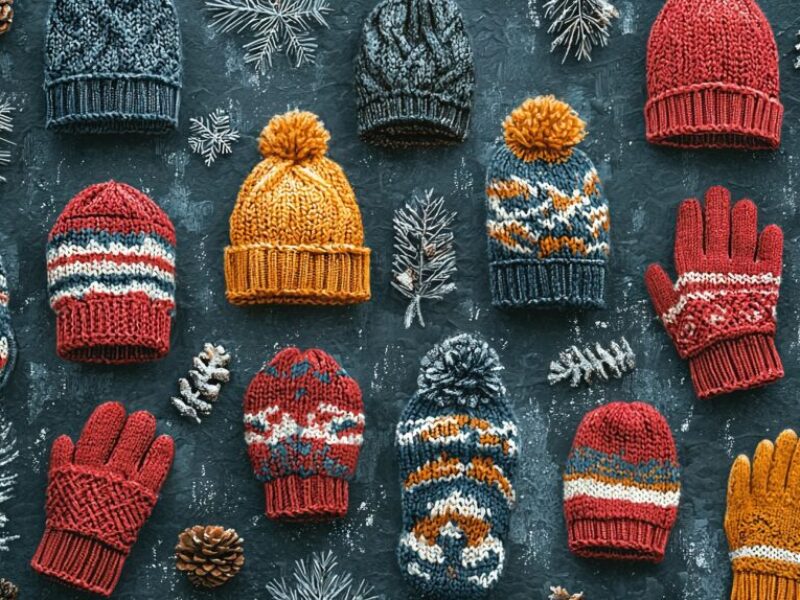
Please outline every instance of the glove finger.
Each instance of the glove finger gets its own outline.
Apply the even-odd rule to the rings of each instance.
[[[74,444],[69,436],[61,435],[52,444],[50,458],[50,471],[56,470],[69,464],[72,462],[74,450]]]
[[[741,262],[753,262],[755,259],[755,254],[757,239],[757,209],[754,203],[748,199],[743,199],[736,203],[732,212],[732,239],[731,256]]]
[[[174,457],[174,443],[172,438],[167,435],[161,435],[155,441],[148,452],[137,478],[138,482],[152,490],[154,493],[158,493],[168,474]]]
[[[124,425],[126,418],[126,412],[123,406],[117,402],[106,402],[95,409],[85,425],[77,444],[75,455],[75,464],[94,466],[105,465],[115,445],[120,432]]]
[[[798,441],[797,435],[790,428],[781,432],[776,441],[768,482],[768,492],[772,494],[780,494],[785,490],[788,470]]]
[[[679,276],[684,273],[695,269],[703,254],[703,220],[701,206],[697,199],[692,198],[682,202],[679,208],[677,220],[674,254],[675,267]]]
[[[677,294],[669,277],[662,267],[656,264],[651,264],[648,268],[645,274],[645,282],[655,310],[659,317],[677,303]]]
[[[742,510],[751,492],[751,467],[749,459],[746,455],[739,455],[734,462],[731,468],[728,481],[726,509],[725,518],[725,529],[730,542],[732,533],[736,528],[734,524]]]
[[[129,416],[109,461],[108,466],[127,478],[137,472],[145,454],[153,442],[156,429],[156,421],[154,416],[146,411],[139,411]]]
[[[705,253],[707,257],[714,256],[729,256],[730,228],[730,193],[725,187],[715,186],[706,191],[705,202],[705,215]]]
[[[751,490],[754,496],[765,496],[767,491],[767,484],[769,473],[771,469],[774,451],[774,444],[769,440],[762,440],[758,445],[755,454],[753,462]]]
[[[758,259],[759,263],[764,263],[764,266],[776,275],[781,273],[782,268],[783,240],[783,233],[781,228],[774,224],[768,226],[762,231],[758,247]]]

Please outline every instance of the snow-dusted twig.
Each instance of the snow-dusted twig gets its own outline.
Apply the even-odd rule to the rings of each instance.
[[[194,419],[198,425],[201,421],[200,416],[208,416],[212,409],[213,403],[218,399],[221,389],[222,383],[230,381],[230,373],[227,368],[231,358],[224,347],[206,343],[202,352],[193,358],[193,367],[188,374],[188,378],[180,378],[179,383],[179,397],[172,397],[171,402],[182,416]]]
[[[556,35],[551,44],[551,52],[560,46],[566,49],[561,63],[565,61],[571,51],[579,61],[583,59],[591,60],[591,52],[595,46],[606,46],[609,38],[609,28],[612,20],[619,16],[617,9],[608,0],[545,0],[545,17],[551,20],[548,33]]]
[[[423,328],[425,324],[421,309],[422,299],[438,300],[456,289],[456,285],[449,281],[457,269],[451,226],[457,213],[445,210],[444,197],[434,197],[434,190],[428,190],[423,198],[416,196],[403,207],[394,212],[394,249],[392,286],[410,300],[404,319],[405,327],[409,328],[416,317]]]
[[[582,381],[590,385],[594,377],[607,382],[612,376],[618,379],[635,368],[635,355],[626,339],[622,337],[619,342],[612,342],[608,350],[596,343],[593,350],[590,346],[581,351],[575,345],[560,353],[559,360],[550,362],[550,372],[548,376],[548,381],[551,385],[568,380],[571,387],[577,387]]]
[[[288,583],[285,579],[275,580],[267,584],[267,589],[273,600],[377,600],[377,596],[373,594],[372,587],[362,580],[355,588],[353,578],[349,572],[337,573],[338,562],[335,556],[330,552],[319,554],[313,554],[308,565],[304,560],[296,561],[293,576],[294,581]]]
[[[229,114],[218,108],[206,117],[190,118],[190,129],[191,135],[188,140],[191,151],[204,157],[205,166],[211,166],[219,155],[230,154],[232,150],[232,144],[240,139],[240,133],[231,127]]]
[[[575,594],[571,594],[564,588],[560,586],[554,586],[550,588],[551,593],[548,600],[585,600],[583,592],[580,592]]]
[[[795,69],[800,69],[800,56],[798,56],[795,61],[794,65]],[[800,52],[800,41],[799,43],[795,45],[795,49],[799,52]],[[799,32],[798,30],[797,35],[800,40],[800,31]]]
[[[263,71],[272,66],[273,55],[284,51],[297,67],[307,63],[313,63],[317,46],[316,39],[308,32],[315,24],[328,27],[324,16],[332,10],[327,0],[206,0],[206,5],[212,14],[211,26],[225,32],[232,31],[238,33],[250,31],[255,39],[243,45],[246,51],[245,62],[255,63],[257,70]]]
[[[19,454],[17,447],[17,442],[10,423],[0,416],[0,506],[13,498],[18,476],[11,468],[12,463],[18,458]],[[9,551],[9,543],[19,538],[19,535],[6,535],[1,532],[8,526],[9,520],[6,514],[0,509],[0,551]]]
[[[6,98],[0,97],[0,146],[6,145],[11,146],[16,145],[9,139],[2,137],[1,133],[9,133],[13,131],[13,120],[12,113],[15,109]],[[11,152],[6,149],[0,149],[0,167],[9,164],[11,159]],[[0,174],[0,183],[4,183],[8,180]]]

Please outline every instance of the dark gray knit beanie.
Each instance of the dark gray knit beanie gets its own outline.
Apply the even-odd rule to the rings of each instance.
[[[463,141],[467,136],[474,83],[474,70],[472,50],[460,9],[452,0],[383,0],[373,10],[364,24],[362,46],[357,60],[356,73],[359,121],[359,133],[365,141],[392,147],[424,146],[450,144]]]
[[[159,133],[177,126],[181,80],[181,43],[177,16],[172,0],[53,0],[47,27],[45,47],[45,85],[47,110],[46,123],[48,127],[78,133]]]

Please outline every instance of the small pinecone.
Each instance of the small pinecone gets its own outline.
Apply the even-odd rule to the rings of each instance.
[[[3,578],[0,578],[0,600],[17,600],[19,595],[19,591],[17,587],[11,582]],[[0,6],[2,6],[2,0],[0,0]]]
[[[192,584],[199,587],[214,588],[225,583],[240,571],[244,563],[243,540],[234,529],[226,529],[220,526],[206,526],[198,525],[187,529],[179,534],[179,541],[175,549],[177,569],[186,573]]]
[[[0,35],[5,34],[11,27],[13,20],[14,11],[13,10],[13,4],[14,0],[0,0]]]

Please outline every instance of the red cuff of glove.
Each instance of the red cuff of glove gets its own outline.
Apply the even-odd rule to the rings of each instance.
[[[781,360],[772,337],[764,334],[749,334],[734,339],[718,342],[689,359],[690,372],[696,393],[699,398],[708,398],[721,394],[763,386],[783,377],[784,372]]]

